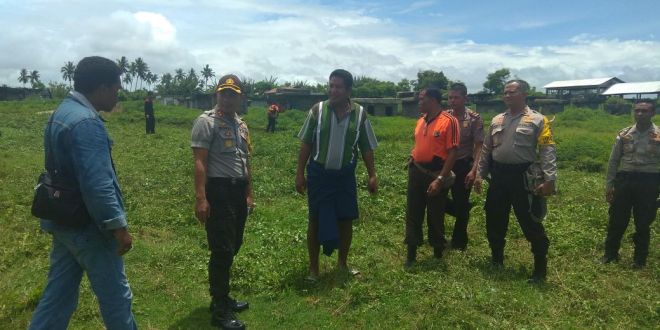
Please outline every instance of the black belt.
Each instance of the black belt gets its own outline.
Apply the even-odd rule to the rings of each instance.
[[[497,171],[509,173],[520,173],[524,172],[528,169],[531,164],[531,163],[509,164],[501,163],[494,161],[493,162],[493,169]]]
[[[424,163],[416,162],[411,158],[410,162],[415,165],[418,169],[422,170],[431,171],[433,172],[442,170],[442,169],[444,165],[444,161],[440,162],[432,163]]]
[[[237,178],[217,177],[210,177],[212,178],[208,178],[207,182],[212,184],[225,185],[247,185],[248,181],[247,178]]]
[[[637,172],[635,172],[621,171],[616,174],[616,177],[625,179],[638,180],[660,180],[660,173]]]

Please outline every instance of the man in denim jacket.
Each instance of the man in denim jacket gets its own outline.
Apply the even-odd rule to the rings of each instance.
[[[64,227],[48,219],[41,219],[41,228],[52,235],[53,240],[47,284],[30,323],[30,329],[66,329],[72,314],[76,309],[81,278],[86,273],[99,302],[101,313],[107,329],[137,329],[131,310],[132,294],[125,274],[122,256],[132,248],[132,238],[128,231],[123,201],[111,157],[111,142],[98,111],[111,111],[117,102],[118,91],[121,87],[120,78],[121,71],[113,61],[100,57],[86,57],[79,62],[74,73],[74,90],[60,105],[53,115],[44,139],[46,152],[52,155],[53,168],[69,181],[76,182],[91,217],[93,221],[81,228]]]

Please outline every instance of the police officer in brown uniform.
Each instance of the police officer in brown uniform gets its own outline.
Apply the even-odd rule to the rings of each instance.
[[[233,261],[243,242],[243,235],[249,207],[254,207],[252,194],[251,173],[249,164],[250,144],[249,132],[246,124],[237,114],[243,104],[244,96],[239,78],[234,75],[225,75],[220,80],[216,90],[217,104],[215,108],[200,115],[193,126],[191,144],[194,156],[194,172],[196,201],[195,214],[199,222],[205,225],[208,243],[211,254],[208,266],[210,294],[212,298],[210,309],[212,313],[211,324],[226,329],[244,329],[244,324],[236,317],[235,312],[239,312],[248,308],[248,303],[235,300],[229,295],[230,287],[230,271]]]
[[[531,244],[531,249],[534,256],[534,270],[528,282],[535,283],[544,281],[547,273],[547,256],[549,241],[541,221],[542,216],[533,214],[534,207],[544,202],[544,197],[554,193],[556,176],[556,150],[547,118],[526,106],[526,98],[529,85],[523,80],[510,80],[505,86],[503,100],[508,107],[507,111],[494,117],[483,145],[477,177],[474,185],[477,192],[481,191],[482,178],[490,173],[491,177],[485,204],[487,235],[492,254],[492,264],[503,267],[505,239],[508,228],[509,214],[512,207],[525,237]],[[530,184],[528,172],[538,158],[540,161],[540,177],[538,182]]]
[[[605,243],[605,253],[602,259],[603,264],[618,260],[620,244],[623,235],[630,220],[631,210],[633,214],[635,223],[635,232],[633,239],[635,245],[634,256],[634,268],[640,268],[645,266],[649,251],[650,233],[650,225],[655,219],[658,207],[656,201],[659,195],[660,177],[660,128],[651,121],[656,111],[653,101],[642,101],[634,105],[634,111],[635,125],[625,128],[618,133],[610,156],[607,174],[606,199],[610,204],[609,211],[609,221]]]
[[[457,118],[460,128],[460,144],[456,152],[456,160],[452,169],[457,178],[451,188],[452,200],[447,200],[446,211],[456,218],[451,241],[451,249],[466,250],[468,242],[467,229],[471,205],[469,201],[470,192],[475,179],[484,138],[483,129],[483,120],[479,114],[465,107],[467,100],[467,87],[462,83],[453,83],[448,92],[448,103],[451,108],[447,112]]]

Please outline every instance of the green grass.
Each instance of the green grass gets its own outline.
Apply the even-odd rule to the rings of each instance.
[[[322,257],[320,282],[316,285],[305,284],[307,257],[305,240],[307,201],[294,190],[295,165],[299,143],[295,137],[306,113],[292,110],[281,114],[276,134],[267,134],[265,108],[252,108],[246,117],[254,143],[253,163],[256,209],[248,221],[245,244],[234,263],[233,294],[251,301],[251,309],[240,316],[253,329],[284,328],[527,328],[658,328],[660,304],[657,222],[652,226],[652,250],[647,269],[636,271],[631,270],[631,238],[625,235],[621,263],[604,266],[595,262],[601,254],[608,210],[603,197],[605,166],[616,131],[630,124],[630,117],[618,117],[576,108],[557,115],[554,127],[560,161],[559,194],[551,199],[546,226],[551,241],[548,284],[533,286],[525,284],[532,262],[530,249],[514,219],[510,223],[504,271],[489,267],[483,209],[483,196],[472,195],[479,206],[474,208],[469,229],[470,245],[467,252],[450,252],[440,261],[434,260],[429,246],[420,249],[419,263],[408,272],[403,269],[405,254],[403,242],[406,176],[403,166],[412,146],[413,119],[398,117],[371,117],[381,146],[376,151],[376,165],[380,183],[379,195],[369,196],[366,192],[366,173],[362,164],[358,168],[361,220],[356,224],[350,263],[363,274],[353,279],[335,271],[335,258]],[[106,115],[106,125],[114,142],[113,153],[136,247],[126,256],[126,269],[134,294],[134,312],[141,329],[206,329],[209,325],[206,263],[208,256],[204,231],[193,216],[192,153],[189,146],[191,124],[200,111],[176,107],[156,106],[157,124],[155,135],[145,136],[140,102],[123,102],[123,111]],[[0,329],[25,328],[37,303],[47,275],[50,236],[40,232],[37,220],[29,215],[33,187],[43,164],[42,130],[49,114],[40,112],[55,109],[57,102],[0,102],[0,224],[4,234],[0,236]],[[83,281],[79,305],[72,319],[70,329],[97,329],[103,326],[89,282]],[[448,217],[448,232],[453,221]]]

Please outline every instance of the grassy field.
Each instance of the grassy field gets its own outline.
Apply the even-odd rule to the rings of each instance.
[[[413,119],[398,117],[377,117],[371,118],[381,146],[376,151],[376,165],[380,183],[379,195],[369,196],[366,191],[366,174],[363,165],[358,167],[361,220],[355,224],[354,242],[349,262],[363,273],[353,279],[335,271],[335,258],[321,257],[321,281],[315,285],[306,284],[306,199],[294,191],[295,164],[299,143],[295,136],[306,113],[292,110],[281,115],[276,134],[265,134],[266,121],[265,108],[251,108],[246,118],[252,134],[254,147],[253,162],[256,209],[248,220],[245,244],[234,264],[233,295],[249,300],[252,308],[240,315],[251,329],[446,328],[658,328],[660,312],[658,222],[653,223],[649,267],[638,271],[632,270],[631,228],[624,238],[621,262],[604,266],[596,262],[602,253],[608,209],[603,197],[605,166],[615,134],[632,120],[628,116],[618,117],[590,110],[572,109],[557,115],[554,127],[560,161],[559,194],[550,200],[546,227],[551,241],[547,284],[532,287],[524,282],[531,270],[532,254],[515,220],[510,223],[504,270],[490,268],[481,196],[472,195],[476,203],[469,228],[470,244],[467,252],[450,252],[440,260],[433,259],[430,246],[420,248],[419,263],[409,271],[402,269],[405,256],[403,241],[406,175],[403,167],[412,145]],[[114,142],[113,154],[136,247],[126,256],[126,269],[134,294],[134,313],[141,329],[207,329],[209,325],[206,263],[208,255],[204,230],[193,217],[192,153],[189,146],[191,123],[200,111],[176,107],[156,106],[157,134],[146,136],[140,102],[123,102],[122,111],[106,114],[106,125]],[[50,236],[39,231],[38,221],[29,214],[33,187],[43,166],[42,131],[49,112],[58,102],[0,102],[0,228],[0,329],[25,329],[44,286],[48,268]],[[104,327],[88,282],[84,279],[79,305],[71,321],[70,329],[98,329]],[[453,219],[447,218],[448,233]]]

